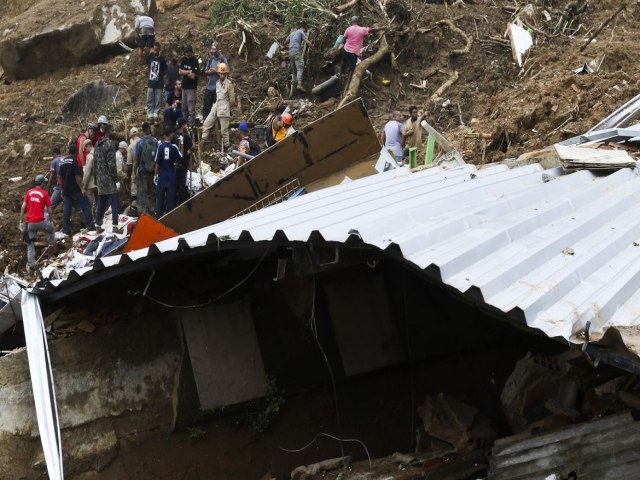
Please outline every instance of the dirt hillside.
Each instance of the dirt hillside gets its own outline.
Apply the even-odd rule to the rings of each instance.
[[[288,10],[310,19],[310,39],[314,43],[305,70],[305,86],[308,90],[331,76],[332,68],[325,55],[346,26],[349,15],[359,14],[364,25],[389,26],[387,37],[392,53],[370,68],[371,73],[359,90],[376,128],[383,126],[391,110],[417,105],[426,112],[427,119],[459,146],[466,160],[473,163],[493,162],[516,156],[583,132],[638,92],[637,66],[632,57],[640,34],[638,8],[630,2],[584,51],[580,51],[587,38],[620,7],[621,0],[582,1],[552,0],[531,0],[529,5],[503,0],[459,0],[452,5],[436,1],[392,0],[385,2],[362,0],[336,18],[318,3],[292,2]],[[47,171],[52,148],[58,146],[62,148],[80,132],[88,117],[62,123],[56,121],[67,98],[88,82],[101,79],[128,92],[132,103],[105,111],[120,133],[133,125],[140,126],[145,116],[146,71],[134,54],[115,49],[106,53],[99,63],[58,71],[29,80],[0,82],[0,268],[16,271],[23,266],[25,249],[17,228],[21,199],[35,174]],[[272,41],[286,38],[292,17],[280,11],[276,2],[262,4],[274,9],[267,19],[245,8],[254,2],[228,2],[218,0],[212,14],[212,1],[183,0],[176,8],[157,14],[157,37],[166,53],[192,44],[197,55],[206,63],[212,39],[217,39],[232,66],[232,76],[242,97],[242,112],[234,112],[232,121],[264,122],[279,99],[270,99],[266,92],[271,85],[287,100],[289,68],[264,57]],[[504,34],[508,24],[518,18],[533,33],[534,43],[521,68],[516,65]],[[318,102],[308,93],[296,121],[300,126],[333,110],[338,101]],[[576,75],[573,70],[597,57],[602,60],[600,71],[590,75]],[[5,15],[18,16],[35,1],[18,4],[2,0]],[[367,41],[373,45],[363,56],[368,57],[381,45],[372,34]],[[245,20],[245,51],[238,53],[243,37],[237,19]],[[200,82],[197,109],[201,111],[204,82]],[[9,177],[23,176],[23,180],[9,183]],[[440,87],[452,78],[458,78],[446,88]],[[56,213],[58,228],[61,223],[61,211]],[[26,153],[25,144],[32,144],[31,150]],[[78,8],[71,1],[68,8]]]

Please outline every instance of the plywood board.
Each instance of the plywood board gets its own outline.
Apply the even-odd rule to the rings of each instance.
[[[333,174],[378,152],[381,146],[362,102],[358,99],[310,124],[266,150],[229,175],[212,185],[161,218],[162,223],[180,233],[184,233],[223,221],[243,210],[296,178],[303,186]]]
[[[266,392],[266,378],[263,363],[249,306],[244,301],[225,305],[213,305],[205,308],[185,311],[181,315],[187,345],[202,409],[211,409],[239,403],[264,396]]]
[[[374,276],[343,280],[325,286],[330,314],[342,360],[345,373],[349,376],[370,371],[400,362],[405,359],[396,326],[391,313],[383,276]]]

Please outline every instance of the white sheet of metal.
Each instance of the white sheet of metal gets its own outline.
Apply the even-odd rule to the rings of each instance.
[[[237,240],[244,231],[255,241],[270,240],[281,230],[290,241],[307,241],[315,231],[327,241],[344,242],[356,231],[365,243],[384,249],[395,243],[406,259],[420,268],[439,272],[442,282],[505,312],[521,317],[531,328],[539,328],[551,337],[559,336],[575,342],[581,342],[577,335],[590,320],[592,339],[613,325],[620,330],[628,346],[640,348],[640,181],[637,168],[625,168],[609,175],[598,175],[587,170],[566,175],[559,169],[544,171],[538,164],[510,170],[500,165],[478,170],[472,164],[448,171],[435,168],[416,173],[400,169],[328,188],[156,244],[160,253],[178,250],[180,241],[192,248],[204,247],[212,233],[226,241]],[[148,248],[104,261],[108,269],[146,257]],[[63,286],[81,279],[75,276],[53,284]]]
[[[27,349],[28,360],[39,432],[48,474],[50,480],[64,480],[61,436],[52,370],[43,318],[38,298],[35,294],[25,291],[22,295],[21,303]]]

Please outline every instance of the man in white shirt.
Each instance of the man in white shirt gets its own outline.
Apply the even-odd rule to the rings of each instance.
[[[138,37],[138,46],[140,50],[140,60],[143,61],[149,51],[153,47],[155,40],[155,29],[153,17],[142,15],[138,15],[135,20],[134,27]]]

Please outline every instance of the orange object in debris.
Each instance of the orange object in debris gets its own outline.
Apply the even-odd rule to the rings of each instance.
[[[178,236],[179,234],[171,228],[167,227],[147,214],[142,213],[139,218],[135,227],[122,253],[127,253],[131,251],[148,247],[152,244],[157,242]]]

